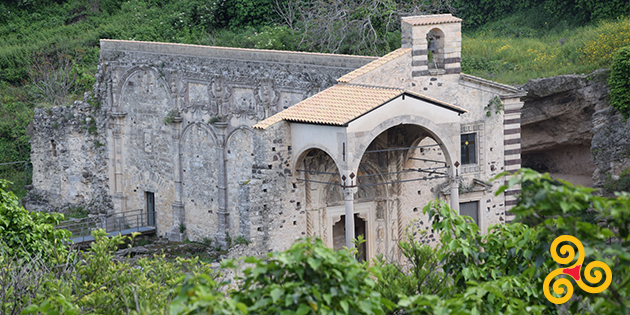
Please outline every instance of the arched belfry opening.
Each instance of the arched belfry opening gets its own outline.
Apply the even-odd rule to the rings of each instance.
[[[429,71],[433,70],[444,69],[444,44],[446,40],[444,34],[441,30],[437,28],[433,28],[428,32],[426,36],[427,44],[427,52],[428,65]]]

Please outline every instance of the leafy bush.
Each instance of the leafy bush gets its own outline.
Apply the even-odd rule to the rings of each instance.
[[[230,299],[222,304],[217,298],[215,281],[206,277],[197,277],[196,281],[201,280],[204,284],[195,287],[185,282],[179,296],[171,307],[171,312],[194,313],[204,312],[227,314],[226,309],[239,309],[236,313],[271,314],[384,314],[385,309],[394,305],[374,290],[376,284],[375,280],[379,271],[366,263],[360,264],[348,250],[335,251],[324,246],[320,239],[305,239],[294,244],[284,252],[271,254],[265,259],[250,257],[245,258],[244,263],[252,265],[242,270],[242,275],[235,278],[237,287],[230,294]],[[222,263],[222,268],[232,268],[238,275],[241,269],[235,260],[227,260]]]
[[[432,246],[423,244],[417,241],[414,233],[407,228],[406,239],[400,241],[398,246],[401,252],[406,259],[406,263],[401,263],[388,262],[381,258],[377,260],[381,275],[375,289],[380,292],[383,297],[398,303],[402,296],[425,295],[434,295],[442,292],[453,280],[446,274],[439,271],[442,266],[435,249]],[[420,231],[422,236],[427,231]]]
[[[573,313],[608,314],[630,314],[626,305],[630,305],[630,194],[620,192],[614,199],[593,194],[595,189],[576,186],[564,181],[553,180],[548,174],[540,174],[529,169],[522,169],[508,183],[512,186],[521,183],[522,193],[517,206],[510,211],[516,215],[516,220],[524,222],[538,232],[538,239],[532,250],[535,256],[546,255],[553,240],[560,235],[572,235],[583,243],[585,256],[584,266],[595,260],[605,262],[612,271],[613,279],[607,290],[597,294],[591,294],[581,290],[574,290],[575,297],[568,302],[569,310]],[[590,222],[582,220],[584,211],[594,212],[596,218]],[[545,265],[554,269],[560,267],[556,262],[547,258]],[[501,193],[508,186],[504,186],[496,193]],[[590,273],[596,275],[602,271],[596,270]],[[596,282],[592,286],[597,287]]]
[[[346,250],[335,251],[323,245],[322,240],[307,240],[295,243],[286,251],[270,255],[268,260],[248,257],[243,262],[255,265],[244,270],[239,290],[230,295],[233,299],[248,306],[250,312],[261,314],[272,314],[289,311],[296,314],[340,312],[347,314],[384,314],[384,306],[393,304],[383,298],[374,289],[376,284],[375,277],[379,275],[376,269],[360,263]]]
[[[58,230],[53,227],[59,224],[63,218],[62,214],[51,214],[40,212],[30,212],[22,207],[19,203],[17,198],[11,191],[5,191],[9,183],[8,181],[0,179],[0,243],[5,243],[7,254],[11,256],[24,257],[29,257],[35,254],[41,255],[42,258],[56,260],[65,253],[66,249],[63,242],[68,240],[72,233],[65,230]]]
[[[615,55],[611,69],[611,72],[608,81],[608,83],[610,90],[609,96],[610,100],[610,105],[618,110],[626,120],[630,115],[630,46],[626,46],[618,50]]]

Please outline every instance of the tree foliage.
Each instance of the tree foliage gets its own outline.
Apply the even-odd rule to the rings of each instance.
[[[70,237],[70,232],[63,230],[58,230],[53,227],[63,219],[63,215],[54,213],[50,214],[41,212],[30,212],[22,207],[14,193],[5,190],[9,183],[8,181],[0,179],[0,244],[6,246],[6,252],[9,256],[26,257],[33,255],[40,255],[44,259],[51,259],[55,260],[64,255],[66,249],[63,243]]]

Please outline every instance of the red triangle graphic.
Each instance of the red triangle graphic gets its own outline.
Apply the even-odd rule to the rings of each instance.
[[[580,281],[580,270],[582,265],[578,265],[572,268],[566,268],[562,270],[563,274],[565,274],[569,275],[575,279],[576,281]]]

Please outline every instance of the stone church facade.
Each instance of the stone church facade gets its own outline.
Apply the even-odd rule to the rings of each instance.
[[[36,112],[32,145],[33,185],[26,203],[27,208],[41,208],[42,200],[53,206],[68,204],[97,205],[102,213],[112,214],[153,207],[158,234],[173,239],[214,239],[220,244],[242,236],[264,251],[285,249],[301,236],[319,236],[331,247],[340,248],[353,236],[363,234],[367,241],[361,250],[365,259],[381,254],[392,257],[408,226],[426,231],[427,242],[433,238],[421,208],[436,197],[447,201],[462,214],[471,215],[482,229],[509,220],[507,211],[515,204],[516,191],[493,195],[504,179],[490,181],[497,173],[520,169],[520,113],[522,92],[511,87],[461,73],[461,20],[448,14],[402,18],[402,47],[381,58],[112,40],[101,40],[101,56],[92,104],[77,102],[72,107]],[[55,122],[65,118],[72,123],[53,128]]]

